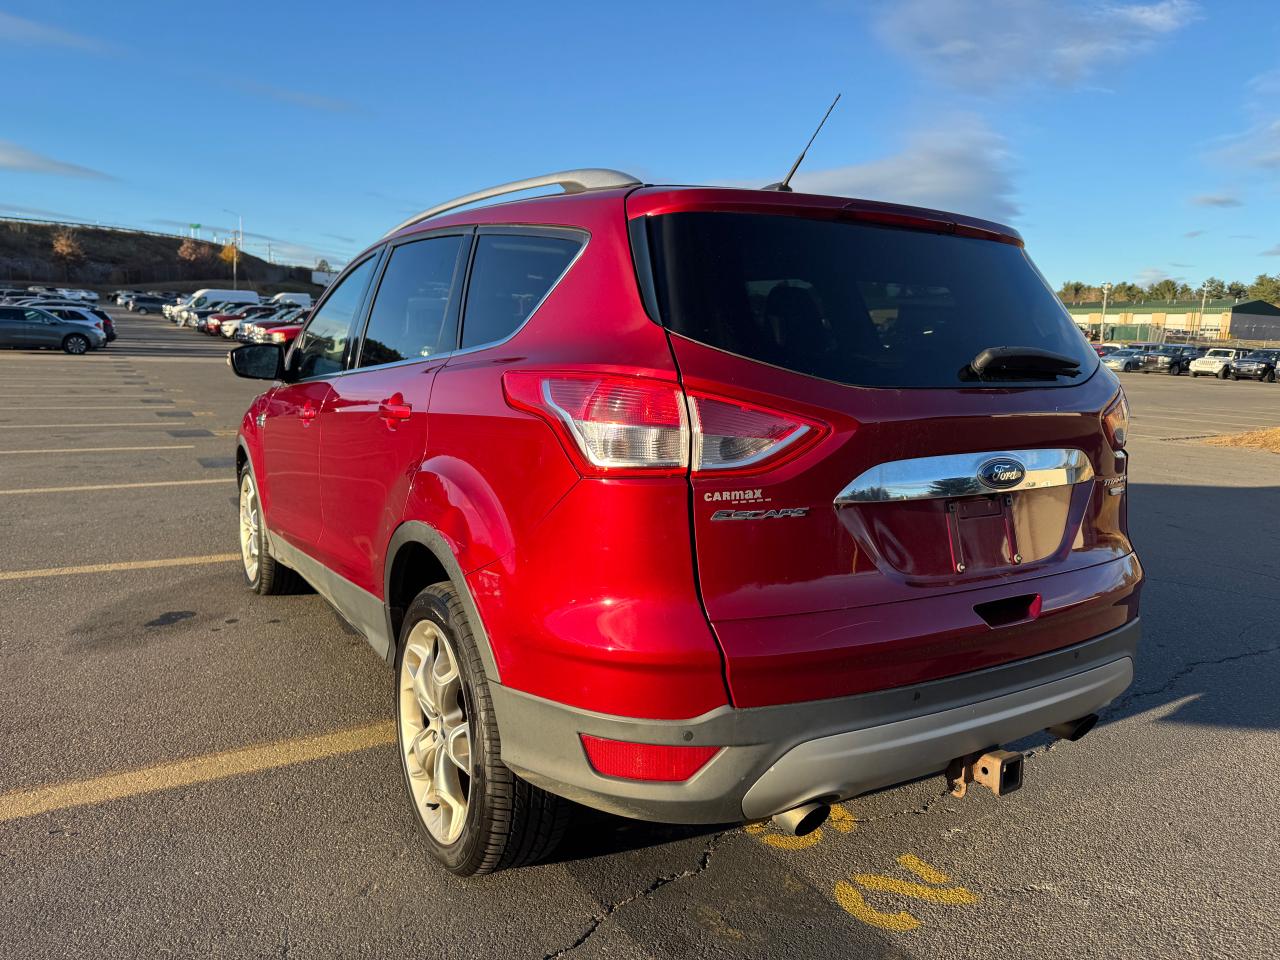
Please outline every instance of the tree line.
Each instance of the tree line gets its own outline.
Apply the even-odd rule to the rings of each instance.
[[[1273,275],[1259,274],[1253,283],[1247,284],[1237,281],[1227,282],[1215,277],[1208,278],[1199,286],[1194,288],[1186,283],[1167,278],[1144,286],[1126,281],[1113,284],[1108,294],[1108,302],[1114,303],[1168,302],[1174,300],[1198,300],[1205,296],[1209,299],[1262,300],[1280,306],[1280,274]],[[1068,281],[1056,293],[1064,303],[1074,304],[1102,301],[1103,287],[1078,281]]]

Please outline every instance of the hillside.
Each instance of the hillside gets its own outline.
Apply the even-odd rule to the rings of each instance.
[[[83,227],[68,228],[53,224],[0,219],[0,282],[51,283],[93,287],[162,285],[175,289],[195,288],[190,284],[215,284],[230,286],[232,267],[218,258],[219,246],[205,242],[187,242],[181,237],[115,228]],[[241,252],[238,267],[239,283],[263,289],[274,287],[317,293],[322,289],[311,283],[311,270],[305,267],[271,264],[255,256]],[[55,237],[66,232],[73,238],[70,257],[60,258],[55,252]],[[178,255],[186,243],[187,260]]]

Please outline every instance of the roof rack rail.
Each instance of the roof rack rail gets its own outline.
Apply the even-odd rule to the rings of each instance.
[[[638,186],[642,182],[631,175],[615,170],[603,168],[586,168],[543,175],[503,184],[465,195],[427,209],[402,222],[385,234],[384,238],[412,225],[465,205],[500,196],[546,186],[561,186],[565,194],[575,194],[593,190]]]

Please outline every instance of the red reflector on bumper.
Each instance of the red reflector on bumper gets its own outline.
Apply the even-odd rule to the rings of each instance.
[[[624,742],[581,734],[581,739],[591,766],[602,775],[626,779],[668,782],[686,781],[707,763],[721,748],[713,746],[674,746]]]

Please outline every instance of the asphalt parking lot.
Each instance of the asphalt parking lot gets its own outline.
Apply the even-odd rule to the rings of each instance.
[[[232,378],[223,361],[227,343],[117,311],[120,341],[81,359],[52,353],[0,352],[0,736],[0,957],[248,956],[565,957],[1275,957],[1280,721],[1280,458],[1264,452],[1206,447],[1197,437],[1280,424],[1280,385],[1130,374],[1123,377],[1134,410],[1129,511],[1147,575],[1144,646],[1135,683],[1081,744],[1027,740],[1026,787],[1002,800],[978,790],[957,801],[937,778],[845,803],[819,832],[797,840],[757,827],[716,830],[655,827],[582,813],[554,863],[473,880],[456,879],[434,866],[412,829],[391,737],[391,672],[317,595],[257,598],[242,585],[235,526],[232,437],[256,385]]]

